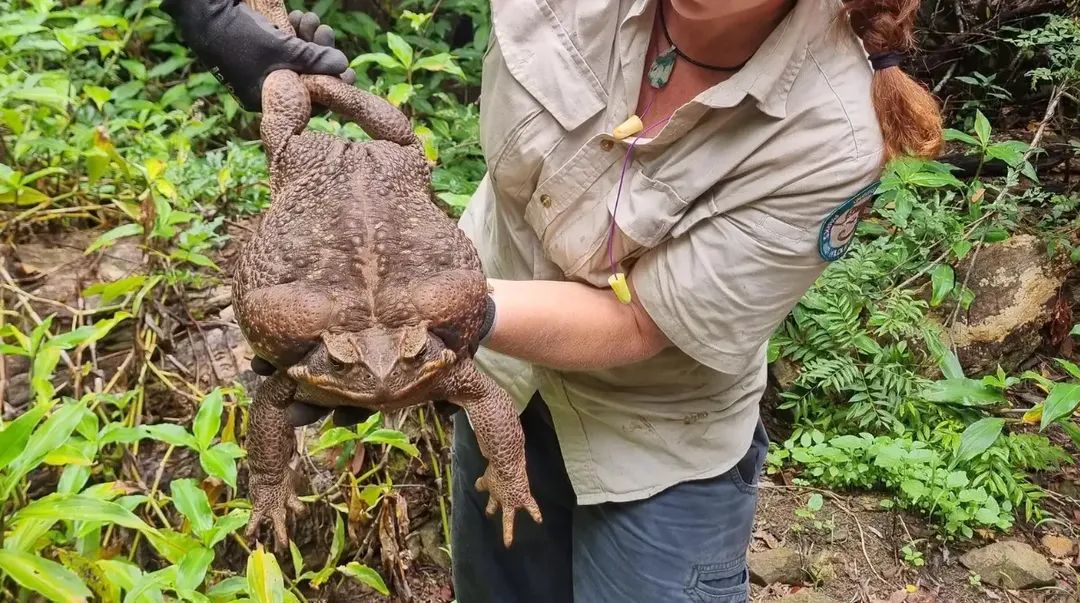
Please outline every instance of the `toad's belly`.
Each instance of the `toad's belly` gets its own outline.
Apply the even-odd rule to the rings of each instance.
[[[433,401],[430,387],[421,387],[405,392],[350,392],[348,395],[325,388],[304,383],[298,383],[295,399],[300,402],[314,406],[326,408],[347,407],[361,407],[376,411],[389,412],[403,409]]]

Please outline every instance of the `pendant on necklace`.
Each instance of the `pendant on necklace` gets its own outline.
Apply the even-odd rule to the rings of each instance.
[[[660,52],[654,60],[647,74],[648,81],[653,88],[660,89],[666,86],[670,78],[676,62],[676,50],[673,44],[667,50]]]

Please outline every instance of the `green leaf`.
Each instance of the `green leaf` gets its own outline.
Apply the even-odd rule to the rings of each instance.
[[[369,63],[376,63],[386,69],[393,70],[401,70],[405,68],[396,58],[384,53],[366,53],[358,56],[350,63],[350,67],[355,69]]]
[[[984,452],[992,446],[999,436],[1004,426],[1004,419],[996,418],[983,418],[968,426],[961,435],[961,439],[952,466],[973,459]]]
[[[983,147],[987,146],[990,140],[991,126],[988,120],[981,111],[977,111],[976,114],[975,123],[974,127],[980,143]]]
[[[952,246],[952,250],[958,260],[962,260],[971,250],[973,246],[971,242],[967,240],[962,240],[957,242]]]
[[[387,100],[396,107],[399,107],[408,101],[413,95],[415,91],[414,87],[407,83],[398,83],[390,87],[387,94]]]
[[[1080,384],[1074,383],[1056,383],[1051,390],[1043,404],[1043,408],[1040,429],[1045,429],[1048,425],[1062,418],[1071,416],[1080,402]]]
[[[415,69],[422,69],[435,72],[444,71],[466,80],[465,74],[456,63],[451,55],[447,53],[440,53],[438,54],[418,59],[415,64]]]
[[[136,275],[116,281],[96,284],[86,288],[83,292],[83,297],[90,297],[96,295],[101,295],[101,304],[107,304],[116,299],[124,296],[138,289],[148,278],[144,275]]]
[[[293,541],[290,538],[289,543],[290,553],[294,571],[294,577],[298,580],[303,571],[304,565],[304,561],[303,556]]]
[[[373,569],[357,562],[351,562],[346,565],[337,567],[337,570],[343,574],[357,580],[363,584],[372,588],[383,595],[389,595],[389,591],[380,575]]]
[[[194,449],[198,449],[198,444],[195,438],[181,426],[173,424],[164,423],[160,424],[146,426],[146,430],[150,438],[175,446],[186,447]]]
[[[210,475],[221,479],[232,488],[236,490],[237,470],[236,461],[224,450],[218,447],[215,447],[201,451],[199,457],[202,468]]]
[[[1000,390],[988,386],[980,381],[966,378],[955,378],[933,382],[923,390],[922,395],[927,401],[958,404],[977,407],[998,405],[1005,402],[1004,394]]]
[[[177,585],[180,589],[193,590],[202,585],[207,571],[215,556],[212,550],[201,547],[188,552],[181,561],[178,571],[177,580]]]
[[[51,344],[61,349],[66,350],[98,341],[107,335],[118,323],[132,316],[126,312],[117,312],[114,316],[108,319],[98,321],[92,325],[87,325],[74,330],[51,338]]]
[[[118,503],[82,495],[72,495],[52,494],[34,501],[15,513],[11,521],[15,523],[28,519],[43,519],[55,521],[65,520],[106,522],[137,530],[145,533],[155,530]]]
[[[206,545],[211,547],[215,546],[230,534],[242,527],[248,522],[250,515],[250,511],[243,509],[234,509],[227,514],[219,518],[212,529],[208,531],[204,538]]]
[[[450,193],[451,192],[443,192],[438,194],[438,198],[449,206],[454,208],[463,209],[467,206],[471,199],[470,195]]]
[[[100,235],[86,250],[84,254],[88,255],[100,248],[104,247],[122,238],[139,235],[143,233],[143,228],[141,224],[133,223],[128,223],[116,227]]]
[[[215,520],[212,510],[205,492],[200,488],[194,479],[187,478],[175,480],[171,483],[170,489],[174,507],[191,523],[193,530],[198,536],[202,537],[214,526]]]
[[[341,427],[333,427],[322,434],[316,444],[309,450],[309,454],[315,454],[327,449],[340,445],[346,442],[362,438],[352,429]]]
[[[926,485],[919,481],[915,480],[906,480],[901,483],[901,490],[916,503],[921,497],[926,495],[929,491]]]
[[[945,140],[952,141],[960,141],[977,147],[982,146],[977,139],[966,133],[954,129],[948,128],[943,131]]]
[[[815,512],[820,510],[823,506],[824,501],[823,496],[819,493],[814,493],[810,495],[807,505],[807,508],[811,511]]]
[[[1076,379],[1080,379],[1080,367],[1073,363],[1069,361],[1064,359],[1059,358],[1055,360],[1059,365],[1067,371],[1070,375]]]
[[[272,553],[266,552],[260,544],[248,558],[247,571],[248,592],[256,603],[282,603],[284,596],[284,583],[282,574],[276,558]]]
[[[386,32],[387,42],[393,54],[402,65],[408,69],[412,67],[413,61],[413,48],[400,36],[393,32]]]
[[[82,402],[64,404],[33,432],[27,442],[26,446],[11,464],[11,471],[8,477],[9,484],[34,469],[49,452],[62,446],[69,438],[83,417],[87,409]]]
[[[86,94],[96,105],[99,111],[101,111],[106,103],[111,99],[112,95],[111,90],[97,86],[90,85],[86,85],[83,89]]]
[[[938,306],[948,295],[953,290],[955,282],[955,277],[954,272],[951,266],[947,264],[938,264],[931,272],[932,294],[930,305],[934,307]]]
[[[223,411],[223,391],[219,388],[215,388],[201,402],[193,423],[193,432],[200,450],[208,449],[213,440],[217,435],[220,428],[221,415]]]
[[[37,592],[53,601],[60,602],[84,602],[92,597],[92,593],[77,575],[58,563],[31,554],[4,549],[0,549],[0,569],[21,586]]]
[[[0,471],[8,466],[25,448],[34,429],[49,409],[49,406],[39,404],[32,407],[6,426],[0,434]]]
[[[240,600],[235,597],[240,594],[248,594],[247,578],[243,576],[235,576],[223,580],[207,590],[206,594],[210,599],[216,603],[229,603]]]
[[[384,429],[379,429],[365,436],[362,441],[368,444],[385,444],[398,449],[414,457],[419,455],[419,451],[414,445],[410,443],[407,436],[400,431]]]

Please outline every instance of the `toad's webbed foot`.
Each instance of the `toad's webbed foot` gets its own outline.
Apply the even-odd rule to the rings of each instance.
[[[527,474],[523,431],[512,401],[507,393],[488,376],[480,372],[471,360],[463,360],[442,383],[442,391],[447,399],[464,408],[474,429],[481,452],[489,464],[485,474],[477,480],[476,488],[489,493],[487,512],[491,516],[501,508],[504,546],[512,546],[515,519],[518,510],[524,510],[539,524],[542,520],[541,512],[531,492]]]
[[[245,537],[250,543],[259,540],[261,528],[264,521],[269,519],[272,525],[275,549],[279,551],[287,550],[289,537],[286,524],[287,510],[291,510],[295,517],[303,515],[305,508],[296,495],[291,477],[283,481],[269,482],[255,481],[257,476],[253,475],[249,486],[252,503],[252,512],[245,531]]]

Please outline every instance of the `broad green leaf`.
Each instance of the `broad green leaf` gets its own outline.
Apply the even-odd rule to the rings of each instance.
[[[289,545],[291,558],[293,565],[294,577],[298,580],[301,575],[303,574],[304,562],[303,556],[293,541],[290,538]]]
[[[987,386],[980,381],[966,378],[954,378],[933,382],[923,390],[922,395],[927,401],[958,404],[977,407],[998,405],[1005,402],[1005,397],[1000,390]]]
[[[151,425],[146,426],[146,431],[150,438],[175,446],[187,447],[197,449],[198,444],[195,438],[181,426],[167,423]]]
[[[467,206],[471,199],[470,195],[450,193],[448,192],[443,192],[438,194],[438,198],[449,206],[454,208],[463,209]]]
[[[168,589],[175,584],[178,572],[178,566],[174,565],[151,573],[147,573],[142,576],[125,596],[124,603],[134,603],[143,597],[149,595],[160,601],[161,590]]]
[[[456,63],[451,55],[447,53],[440,53],[438,54],[418,59],[415,64],[415,69],[423,69],[431,71],[445,71],[463,79],[466,77],[464,73]]]
[[[393,32],[387,32],[386,36],[388,45],[392,52],[399,62],[407,68],[411,68],[413,64],[413,48],[400,36]]]
[[[901,490],[914,501],[918,501],[921,497],[926,495],[929,491],[926,485],[919,481],[915,480],[906,480],[901,483]]]
[[[384,429],[379,429],[367,435],[362,439],[364,443],[371,444],[385,444],[403,451],[414,457],[419,455],[419,451],[414,445],[410,443],[407,436],[400,431]]]
[[[931,272],[932,294],[930,305],[936,307],[943,301],[954,288],[955,280],[954,272],[951,266],[947,264],[938,264]]]
[[[369,63],[376,63],[386,69],[393,70],[401,70],[405,68],[396,58],[384,53],[366,53],[358,56],[350,63],[350,67],[355,69]]]
[[[316,454],[322,451],[342,444],[349,441],[361,438],[354,430],[342,427],[333,427],[322,434],[316,444],[309,450],[309,454]]]
[[[233,509],[227,514],[217,519],[216,523],[212,529],[208,531],[204,538],[206,545],[210,547],[215,546],[236,530],[246,525],[250,516],[250,511],[243,509]]]
[[[236,596],[242,594],[248,594],[248,583],[246,577],[242,576],[234,576],[223,580],[206,590],[206,595],[215,603],[230,603],[237,600]]]
[[[4,549],[0,549],[0,569],[21,586],[37,592],[53,601],[71,603],[88,601],[93,595],[78,576],[60,564],[36,555]]]
[[[38,427],[29,438],[26,446],[11,464],[11,472],[8,477],[10,485],[26,473],[34,469],[49,452],[62,446],[70,437],[86,411],[85,404],[80,403],[65,403]]]
[[[86,325],[73,330],[51,338],[50,343],[61,349],[67,350],[97,341],[104,337],[119,323],[132,316],[126,312],[118,312],[112,317],[105,320],[100,320],[91,325]]]
[[[977,147],[982,146],[977,139],[966,133],[954,129],[948,128],[943,131],[945,140],[954,141],[954,140],[963,142]]]
[[[49,409],[49,406],[39,404],[32,407],[6,426],[0,434],[0,470],[8,466],[24,449],[34,429]]]
[[[1073,377],[1080,380],[1080,367],[1073,363],[1069,361],[1064,359],[1059,358],[1055,361],[1063,368]]]
[[[221,479],[231,487],[235,489],[237,486],[237,468],[235,459],[224,450],[219,447],[214,447],[200,452],[199,457],[202,468],[210,475]]]
[[[383,595],[389,595],[389,591],[380,575],[376,571],[365,565],[355,562],[351,562],[346,565],[337,567],[338,571],[357,580],[363,584],[372,588]]]
[[[171,563],[178,564],[188,552],[201,546],[200,542],[191,536],[166,528],[146,533],[147,539],[156,551],[164,557]]]
[[[971,250],[973,246],[969,240],[962,240],[957,242],[952,246],[952,250],[958,260],[962,260]]]
[[[86,85],[83,90],[90,99],[93,100],[99,111],[103,109],[104,105],[111,99],[113,93],[109,89],[91,85]]]
[[[1056,383],[1043,403],[1043,408],[1040,429],[1044,429],[1052,423],[1062,418],[1071,416],[1080,402],[1080,384],[1074,383]]]
[[[170,490],[174,506],[190,522],[195,533],[201,537],[205,535],[214,525],[215,519],[206,494],[198,485],[194,479],[187,478],[171,481]]]
[[[177,577],[177,587],[186,590],[193,590],[202,585],[207,571],[215,556],[212,550],[200,547],[191,551],[186,554],[179,565]]]
[[[261,543],[248,558],[247,571],[248,592],[254,601],[258,603],[281,603],[284,598],[284,583],[283,576],[275,556],[264,550]]]
[[[407,83],[397,83],[390,87],[387,94],[387,100],[396,107],[399,107],[407,102],[413,95],[415,91],[414,87]]]
[[[824,502],[823,496],[819,493],[813,493],[809,498],[807,505],[807,508],[811,511],[815,512],[820,510],[823,506]]]
[[[991,131],[991,126],[988,120],[981,111],[977,111],[974,128],[981,144],[984,148],[989,143]]]
[[[81,495],[65,495],[54,494],[34,501],[15,513],[11,521],[15,523],[27,519],[96,521],[108,522],[147,533],[155,530],[134,514],[115,502]]]
[[[223,409],[223,391],[219,388],[215,388],[201,402],[193,423],[193,431],[197,444],[201,450],[207,450],[220,429],[221,416]]]
[[[143,228],[141,224],[133,223],[128,223],[116,227],[99,236],[86,250],[84,254],[88,255],[100,248],[104,247],[122,238],[139,235],[143,233]]]
[[[999,418],[983,418],[968,426],[961,435],[961,440],[952,465],[968,461],[980,455],[993,445],[999,436],[1004,426],[1004,420]]]

